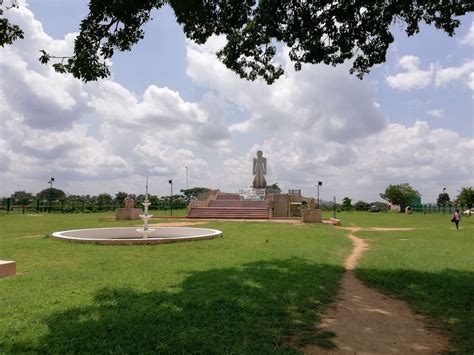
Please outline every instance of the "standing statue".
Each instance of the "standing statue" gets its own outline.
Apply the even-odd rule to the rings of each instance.
[[[265,176],[267,169],[266,163],[266,159],[267,158],[263,157],[263,152],[259,150],[258,152],[257,150],[257,157],[253,159],[253,175],[255,175],[255,177],[253,181],[253,188],[266,188],[267,185],[264,174]]]

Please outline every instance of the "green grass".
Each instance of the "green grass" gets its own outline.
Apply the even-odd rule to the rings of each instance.
[[[474,217],[462,218],[460,231],[454,230],[449,215],[434,215],[374,214],[369,221],[358,215],[351,213],[344,221],[360,225],[386,227],[414,227],[420,229],[402,232],[358,232],[358,236],[369,239],[370,250],[365,253],[356,272],[357,276],[368,285],[406,301],[415,312],[428,316],[434,325],[441,328],[450,338],[450,347],[449,352],[463,354],[474,354]]]
[[[333,344],[328,333],[315,331],[314,327],[325,307],[335,295],[343,270],[341,265],[351,248],[350,241],[342,237],[343,233],[324,225],[308,225],[300,226],[278,223],[214,222],[204,225],[224,231],[224,237],[215,240],[150,246],[107,246],[55,241],[45,236],[55,231],[80,228],[136,225],[137,221],[97,221],[110,214],[57,214],[37,216],[20,215],[0,216],[0,258],[17,260],[18,276],[0,279],[0,353],[38,352],[43,353],[142,353],[146,352],[171,353],[293,353],[300,344],[316,343],[329,347]]]
[[[398,227],[403,228],[407,227],[416,228],[425,228],[432,229],[439,228],[446,230],[454,225],[450,222],[452,215],[450,214],[425,214],[421,213],[407,214],[392,212],[380,212],[376,213],[352,211],[350,212],[337,212],[336,217],[342,221],[342,226],[347,226],[356,225],[360,227]],[[466,227],[473,228],[472,224],[469,224],[470,217],[466,217],[462,219],[461,226],[466,222]],[[323,217],[325,218],[329,218],[333,216],[332,212],[324,212]]]
[[[351,247],[349,240],[341,237],[345,233],[323,225],[292,225],[280,223],[212,222],[202,226],[224,230],[224,237],[216,240],[151,246],[103,246],[54,241],[46,236],[55,231],[78,228],[126,226],[137,225],[137,221],[98,221],[102,217],[111,217],[111,213],[100,214],[4,215],[0,216],[0,258],[16,260],[20,276],[0,279],[0,353],[38,352],[59,353],[128,353],[132,352],[185,353],[294,353],[299,345],[313,343],[332,347],[331,334],[315,331],[314,327],[328,302],[334,297],[343,270],[341,266]],[[414,311],[428,316],[434,326],[439,327],[450,336],[450,352],[471,355],[474,351],[474,217],[462,219],[460,231],[454,230],[449,215],[344,212],[337,215],[345,226],[354,225],[365,227],[413,227],[417,230],[398,232],[358,232],[359,236],[369,239],[372,248],[365,253],[357,270],[357,276],[370,286],[408,302]]]

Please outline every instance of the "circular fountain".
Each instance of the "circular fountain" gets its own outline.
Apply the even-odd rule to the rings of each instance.
[[[158,227],[154,229],[148,229],[147,233],[143,234],[140,230],[135,227],[117,227],[115,228],[104,228],[82,229],[57,232],[52,234],[53,238],[59,240],[66,240],[86,243],[107,244],[159,244],[186,241],[201,240],[212,239],[224,235],[221,231],[213,229],[188,227]]]
[[[147,178],[145,199],[143,203],[144,210],[140,217],[143,221],[143,228],[129,227],[99,228],[83,229],[55,232],[51,235],[54,239],[80,242],[85,243],[108,244],[115,244],[119,245],[128,244],[157,244],[170,243],[184,241],[203,240],[212,239],[224,235],[221,231],[213,229],[188,227],[164,227],[148,228],[148,220],[153,217],[148,212],[148,207],[151,204],[148,199],[148,176]]]

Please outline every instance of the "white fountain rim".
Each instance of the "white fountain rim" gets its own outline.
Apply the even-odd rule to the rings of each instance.
[[[223,232],[215,229],[206,228],[188,227],[178,227],[164,226],[162,227],[155,227],[154,230],[161,229],[181,229],[193,230],[208,231],[209,233],[187,236],[165,237],[157,237],[149,236],[146,238],[93,238],[75,237],[63,235],[63,233],[84,231],[105,230],[117,230],[117,229],[121,230],[128,229],[136,231],[136,227],[112,227],[96,228],[92,228],[69,230],[57,232],[53,232],[52,236],[56,238],[68,240],[72,240],[92,242],[96,241],[113,242],[121,241],[125,242],[130,241],[145,241],[143,240],[155,241],[164,240],[162,241],[181,240],[189,240],[223,236]]]

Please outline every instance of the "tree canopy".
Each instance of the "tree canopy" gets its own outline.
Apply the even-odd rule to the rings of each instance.
[[[449,204],[450,202],[450,197],[448,193],[444,192],[438,195],[437,201],[437,205],[440,206],[445,206]]]
[[[181,189],[180,192],[182,192],[183,195],[185,200],[189,203],[192,200],[198,198],[199,195],[209,192],[210,190],[209,188],[199,187],[192,187],[194,188],[185,189]]]
[[[474,10],[474,3],[470,0],[443,1],[371,0],[336,1],[320,0],[309,1],[297,0],[235,0],[195,0],[191,1],[165,0],[136,1],[132,0],[89,0],[89,14],[81,21],[79,34],[75,40],[74,51],[70,57],[55,57],[43,50],[40,60],[44,65],[52,59],[56,60],[53,66],[57,72],[69,72],[75,77],[87,81],[96,80],[110,75],[109,61],[116,51],[128,51],[145,36],[143,26],[152,19],[151,12],[168,4],[173,10],[177,21],[182,27],[186,37],[201,45],[214,35],[225,35],[227,44],[216,55],[225,65],[243,78],[254,80],[261,77],[270,85],[285,72],[276,59],[277,52],[284,45],[289,48],[289,58],[294,63],[294,70],[300,70],[305,63],[313,64],[322,63],[335,66],[352,59],[351,72],[361,78],[375,65],[385,62],[387,50],[394,39],[392,32],[394,24],[402,24],[408,36],[419,33],[421,23],[431,24],[452,36],[460,23],[458,17]],[[4,18],[0,18],[0,45],[10,44],[24,35],[21,29]]]
[[[266,193],[281,193],[281,191],[282,191],[277,182],[267,186],[266,189]]]
[[[3,4],[3,0],[0,0],[0,46],[4,47],[6,45],[10,45],[18,39],[24,39],[24,34],[20,27],[16,24],[12,24],[8,19],[4,17],[4,8],[8,10],[13,7],[19,7],[16,1],[12,0],[9,6]]]
[[[370,204],[366,202],[359,200],[354,205],[355,210],[358,211],[368,211],[370,207]]]
[[[457,202],[462,205],[466,206],[468,208],[472,208],[474,205],[474,191],[473,187],[462,187],[457,198]]]
[[[58,200],[62,199],[66,197],[66,195],[64,191],[53,187],[54,188],[47,188],[37,193],[36,197],[39,198],[43,200]]]
[[[348,197],[344,197],[342,201],[342,205],[341,206],[342,210],[347,211],[353,210],[352,209],[352,199],[351,199]]]
[[[402,212],[405,207],[409,206],[410,202],[415,199],[421,196],[419,192],[415,190],[407,183],[403,183],[396,185],[390,185],[386,188],[385,192],[380,194],[381,198],[391,203],[396,205],[400,205]]]
[[[28,204],[33,198],[33,194],[25,191],[16,191],[11,195],[11,199],[15,202],[13,203],[18,203],[24,205]]]

